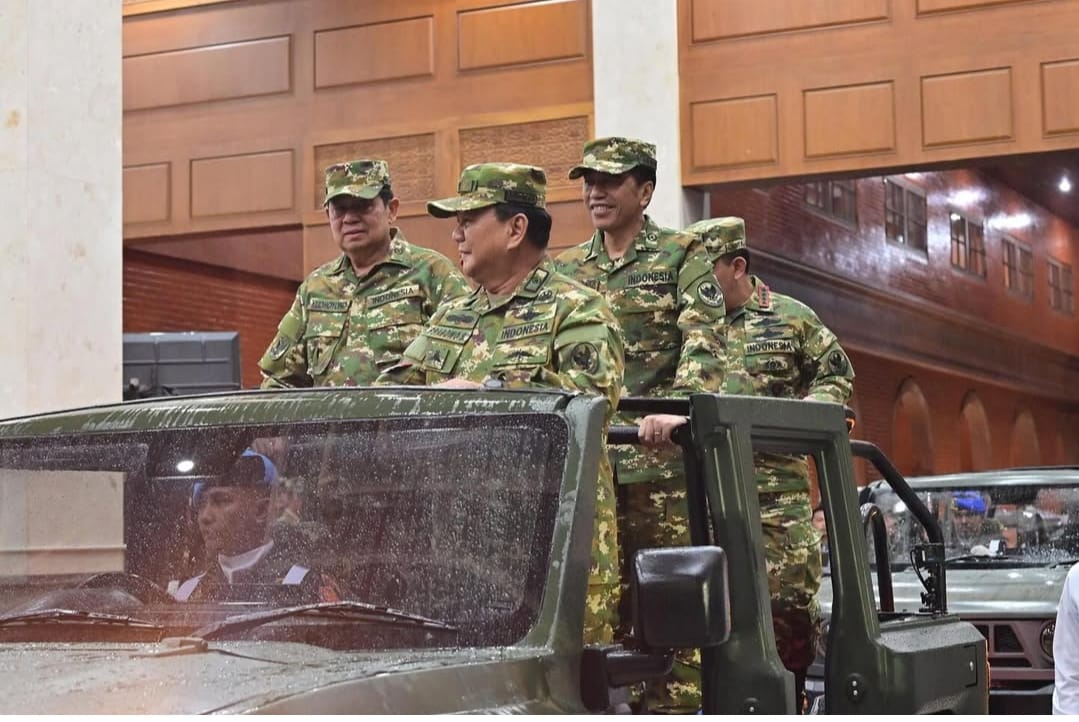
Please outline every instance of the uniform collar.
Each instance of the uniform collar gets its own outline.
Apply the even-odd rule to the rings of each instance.
[[[384,265],[389,264],[402,266],[408,268],[412,267],[414,262],[407,239],[398,227],[391,227],[389,254],[372,268],[372,272]],[[329,275],[355,274],[347,255],[342,254],[328,271]]]
[[[643,226],[636,236],[623,257],[623,262],[633,260],[640,251],[654,250],[658,247],[661,228],[645,213]],[[595,230],[586,260],[590,260],[602,257],[607,258],[606,250],[603,244],[604,236],[603,231]]]
[[[487,306],[486,311],[492,311],[503,306],[516,299],[534,299],[539,293],[553,272],[550,261],[545,257],[519,284],[510,294],[500,297],[498,303],[490,304],[490,296],[481,288],[475,289],[468,305],[474,307],[478,305]]]
[[[760,279],[754,275],[750,277],[754,289],[752,294],[743,306],[756,311],[769,313],[773,311],[773,296],[769,287]]]

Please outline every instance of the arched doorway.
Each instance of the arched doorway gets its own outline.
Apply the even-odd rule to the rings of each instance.
[[[933,443],[928,402],[915,380],[911,377],[904,380],[900,386],[893,410],[892,443],[891,455],[893,463],[902,474],[913,476],[932,474],[934,468]]]
[[[1039,443],[1035,421],[1031,412],[1024,409],[1017,414],[1012,427],[1010,455],[1010,462],[1012,466],[1036,466],[1042,463]]]
[[[974,391],[970,391],[962,401],[959,429],[959,467],[960,471],[978,471],[993,468],[991,440],[987,415],[979,398]]]

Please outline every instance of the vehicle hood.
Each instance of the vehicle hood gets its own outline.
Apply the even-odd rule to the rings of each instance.
[[[4,693],[0,697],[1,714],[198,714],[216,712],[289,711],[287,700],[311,691],[352,684],[347,695],[331,694],[309,698],[304,707],[312,712],[343,712],[345,701],[351,713],[430,712],[439,703],[441,711],[458,711],[455,705],[469,702],[460,695],[450,699],[423,691],[432,671],[497,663],[500,668],[537,659],[550,650],[509,648],[457,650],[398,650],[382,653],[343,653],[302,644],[269,642],[210,643],[208,650],[180,653],[161,644],[82,644],[42,643],[0,644],[0,679],[4,679]],[[487,707],[516,704],[522,700],[486,698]]]
[[[998,569],[970,569],[948,568],[946,578],[948,611],[966,617],[987,617],[1035,618],[1055,616],[1064,581],[1070,567],[1064,565],[1056,568],[1045,567]],[[914,572],[910,569],[892,574],[896,610],[917,611],[921,606],[922,586]],[[831,611],[831,585],[827,576],[822,583],[820,594],[822,610],[826,615]],[[874,592],[876,595],[876,579],[874,575]]]

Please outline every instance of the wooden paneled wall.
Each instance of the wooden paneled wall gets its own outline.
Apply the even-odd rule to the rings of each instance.
[[[220,264],[222,258],[242,258],[246,229],[302,227],[302,251],[290,265],[274,264],[275,274],[295,279],[336,253],[322,208],[322,169],[333,162],[358,157],[381,157],[389,160],[395,190],[403,203],[400,224],[410,239],[453,255],[448,225],[425,216],[424,201],[454,193],[460,168],[478,161],[516,161],[542,165],[549,171],[555,247],[580,242],[591,230],[576,187],[565,175],[592,130],[592,78],[589,0],[362,0],[252,0],[206,4],[165,12],[138,13],[138,1],[124,8],[124,242],[150,250],[166,236],[176,256],[175,238],[183,237],[184,257]],[[239,244],[226,252],[210,248],[217,243]]]
[[[1067,0],[680,0],[679,25],[683,182],[692,185],[908,166],[1075,147],[1079,146],[1079,3]]]

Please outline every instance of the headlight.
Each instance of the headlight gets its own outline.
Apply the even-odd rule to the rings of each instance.
[[[1055,620],[1046,622],[1042,627],[1039,638],[1041,648],[1046,657],[1051,661],[1053,658],[1053,643],[1055,631]]]

